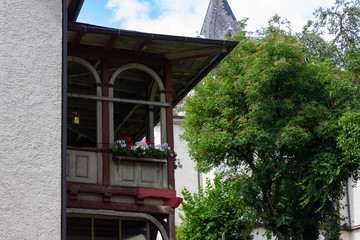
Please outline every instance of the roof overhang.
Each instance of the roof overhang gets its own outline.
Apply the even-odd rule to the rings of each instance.
[[[173,104],[175,105],[193,88],[230,52],[234,49],[238,42],[232,41],[205,39],[156,34],[116,29],[75,22],[68,22],[68,55],[73,55],[93,59],[100,59],[105,57],[112,61],[128,63],[133,62],[142,63],[154,68],[155,71],[162,72],[158,68],[169,63],[171,64],[173,82],[174,100]]]
[[[68,0],[68,20],[67,43],[68,56],[78,57],[90,64],[93,71],[105,81],[115,74],[118,69],[128,64],[142,64],[149,68],[162,80],[164,85],[165,79],[171,79],[171,88],[166,83],[166,93],[172,92],[172,107],[178,103],[224,58],[235,48],[238,42],[233,41],[217,40],[176,36],[148,33],[111,28],[76,22],[76,20],[84,0]],[[121,73],[112,87],[114,91],[114,97],[125,99],[132,99],[138,101],[147,100],[152,91],[152,78],[144,72],[132,69]],[[120,136],[123,132],[136,139],[140,139],[145,130],[145,110],[137,104],[122,104],[120,108],[114,108],[114,116],[116,116],[115,131]],[[77,63],[72,62],[68,63],[68,93],[73,94],[80,94],[95,95],[101,80],[94,81],[89,71],[83,69]],[[92,100],[84,101],[80,104],[74,100],[68,102],[68,116],[74,110],[80,109],[84,120],[78,130],[81,136],[86,135],[93,143],[96,136],[96,117]],[[154,118],[159,119],[160,109],[155,107]],[[161,91],[157,91],[153,101],[159,101]]]

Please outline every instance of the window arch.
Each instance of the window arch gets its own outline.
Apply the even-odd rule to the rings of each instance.
[[[144,65],[136,63],[132,63],[121,66],[117,69],[112,75],[109,83],[114,86],[113,88],[110,88],[109,95],[110,98],[116,97],[114,93],[114,88],[116,87],[116,83],[118,78],[123,72],[133,70],[139,71],[147,74],[153,81],[153,82],[147,95],[146,101],[140,102],[130,110],[133,111],[137,108],[140,108],[140,105],[145,105],[148,107],[147,114],[146,118],[148,123],[147,129],[149,129],[147,139],[150,141],[154,141],[154,115],[153,108],[155,107],[156,99],[156,94],[159,93],[159,97],[158,102],[166,104],[165,92],[165,88],[163,83],[160,77],[155,71],[148,67]],[[115,120],[114,121],[115,114],[114,107],[114,103],[110,102],[110,140],[113,141],[116,136],[116,132],[119,128],[120,124],[115,124],[118,126],[114,126]],[[166,110],[164,106],[161,106],[160,111],[161,138],[161,142],[166,142]],[[124,116],[121,117],[126,120]]]
[[[68,123],[67,135],[68,139],[68,146],[79,147],[94,147],[101,148],[102,124],[102,120],[101,116],[102,112],[101,105],[101,101],[99,101],[88,99],[80,98],[81,94],[97,96],[101,96],[101,87],[100,85],[101,81],[98,73],[94,67],[86,60],[75,56],[70,56],[67,58],[68,64],[68,105],[67,109]],[[80,115],[80,124],[72,124],[72,116],[75,112]]]

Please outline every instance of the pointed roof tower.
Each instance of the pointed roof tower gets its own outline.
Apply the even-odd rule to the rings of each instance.
[[[228,0],[210,0],[207,12],[201,30],[200,35],[206,38],[215,39],[224,39],[226,33],[230,32],[232,34],[238,31],[240,31],[240,27],[238,26],[237,21],[227,1]]]

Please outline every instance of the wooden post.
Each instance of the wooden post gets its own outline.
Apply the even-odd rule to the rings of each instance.
[[[169,105],[169,106],[166,110],[166,129],[167,141],[168,145],[172,148],[174,148],[173,129],[173,124],[172,103],[172,93],[171,72],[171,64],[170,62],[165,65],[165,81],[166,97],[166,101]],[[175,189],[174,167],[174,157],[169,157],[168,160],[168,188],[171,189]]]
[[[168,230],[169,240],[176,240],[175,233],[175,211],[176,210],[172,209],[169,214],[168,217],[167,221],[168,223]]]
[[[109,102],[107,101],[102,101],[102,147],[104,151],[103,152],[103,185],[110,185],[110,153],[111,152],[107,151],[110,147],[110,139],[109,135],[110,131],[109,126],[110,122],[109,115]],[[109,83],[108,66],[108,62],[106,58],[102,58],[102,96],[105,97],[109,97]]]

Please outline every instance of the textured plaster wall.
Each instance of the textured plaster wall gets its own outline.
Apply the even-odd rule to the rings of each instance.
[[[20,240],[25,239],[60,239],[61,213],[61,86],[62,78],[61,74],[62,62],[62,0],[0,0],[0,7],[0,170],[0,239]]]

